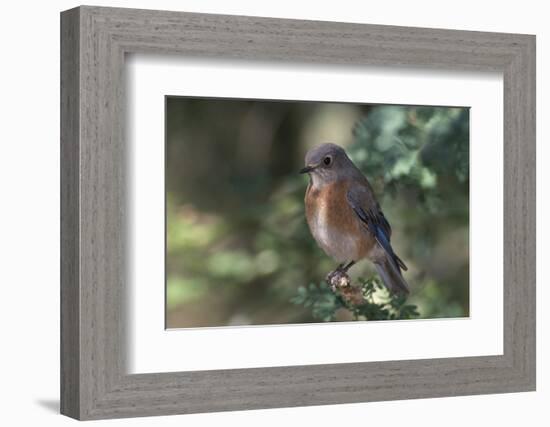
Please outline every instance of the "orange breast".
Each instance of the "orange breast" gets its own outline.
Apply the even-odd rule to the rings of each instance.
[[[309,185],[305,198],[306,218],[312,234],[322,249],[339,262],[343,262],[365,258],[374,245],[374,240],[364,229],[348,202],[346,197],[349,186],[349,182],[337,182],[318,188]]]

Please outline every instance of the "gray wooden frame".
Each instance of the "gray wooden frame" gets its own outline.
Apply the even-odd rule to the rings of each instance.
[[[506,34],[233,16],[91,7],[84,6],[61,13],[61,413],[79,419],[93,419],[297,406],[535,390],[535,36]],[[237,58],[332,64],[409,66],[456,70],[490,70],[504,73],[504,355],[494,356],[166,373],[128,375],[125,369],[126,351],[125,296],[126,276],[125,171],[124,54],[133,52],[167,53],[198,57]]]

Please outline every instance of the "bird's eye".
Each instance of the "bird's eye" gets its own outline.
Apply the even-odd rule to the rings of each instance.
[[[329,165],[331,164],[331,158],[332,157],[328,156],[323,159],[323,163],[328,166]]]

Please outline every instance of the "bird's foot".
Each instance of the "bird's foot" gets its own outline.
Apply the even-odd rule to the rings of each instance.
[[[329,285],[333,291],[349,286],[351,282],[350,278],[347,273],[343,268],[340,267],[335,270],[330,272],[326,277],[326,281]]]

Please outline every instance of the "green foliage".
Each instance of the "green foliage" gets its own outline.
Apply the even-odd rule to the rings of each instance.
[[[332,291],[325,281],[317,285],[312,283],[307,286],[299,286],[296,296],[291,299],[292,304],[300,305],[311,309],[314,318],[323,321],[336,321],[338,311],[345,310],[351,314],[353,320],[393,320],[414,319],[420,316],[417,306],[406,303],[406,296],[390,295],[377,277],[371,277],[367,279],[361,278],[357,279],[361,288],[363,301],[359,304],[352,304],[336,292]]]
[[[376,107],[368,116],[356,124],[353,131],[355,141],[348,150],[352,159],[361,170],[369,171],[369,175],[383,178],[383,191],[394,198],[399,190],[411,192],[416,196],[419,207],[435,213],[444,208],[441,204],[443,198],[463,197],[468,195],[469,157],[469,110],[462,108],[425,107],[414,107],[406,108],[394,106]],[[468,209],[467,203],[455,206],[467,215]],[[456,191],[449,194],[444,191],[448,189]]]

